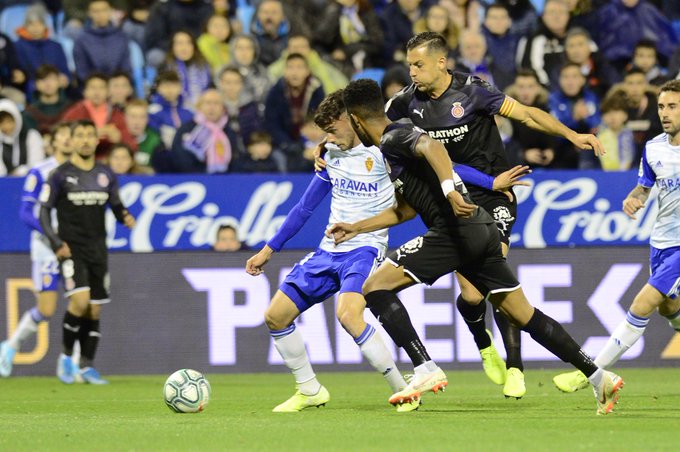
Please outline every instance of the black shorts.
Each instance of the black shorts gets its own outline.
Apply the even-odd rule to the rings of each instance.
[[[517,202],[516,197],[513,192],[513,200],[511,203],[505,194],[498,192],[494,192],[487,190],[482,190],[473,188],[469,191],[473,201],[478,205],[485,209],[492,217],[495,222],[500,235],[500,241],[509,246],[512,229],[516,221],[517,213]]]
[[[110,301],[110,282],[107,259],[92,261],[81,257],[73,253],[72,258],[61,261],[60,266],[65,288],[65,296],[68,297],[75,293],[88,290],[90,291],[90,303],[95,304],[104,304]]]
[[[497,230],[494,224],[470,224],[451,231],[431,229],[424,235],[411,240],[388,255],[386,259],[396,266],[403,266],[404,270],[416,281],[430,285],[443,275],[457,271],[472,283],[482,294],[487,295],[491,293],[512,291],[520,286],[519,282],[502,255],[502,250]]]

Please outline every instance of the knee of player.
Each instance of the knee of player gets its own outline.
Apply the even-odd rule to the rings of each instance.
[[[267,324],[268,329],[274,331],[283,329],[288,326],[269,309],[265,310],[264,319],[266,326]]]
[[[345,330],[352,331],[356,329],[357,325],[363,323],[363,316],[356,313],[351,310],[345,310],[337,312],[337,316],[338,320],[342,326]]]

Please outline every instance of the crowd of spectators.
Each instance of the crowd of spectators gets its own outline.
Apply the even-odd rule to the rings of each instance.
[[[309,118],[326,94],[345,86],[351,78],[370,77],[381,82],[386,99],[410,82],[405,57],[405,43],[417,32],[434,31],[442,34],[450,45],[449,68],[483,78],[523,103],[542,108],[578,132],[597,133],[609,153],[599,160],[588,153],[578,153],[569,142],[542,135],[523,125],[497,118],[510,161],[538,168],[624,170],[637,166],[645,142],[662,131],[656,109],[656,91],[663,82],[680,77],[680,1],[662,0],[270,0],[5,0],[0,7],[0,137],[2,144],[0,175],[24,175],[28,167],[49,155],[49,142],[43,138],[58,121],[90,119],[96,124],[101,140],[96,157],[107,161],[119,174],[301,172],[313,168],[313,148],[324,136]]]

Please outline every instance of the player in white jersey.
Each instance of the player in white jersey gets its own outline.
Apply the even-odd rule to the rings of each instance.
[[[39,220],[39,214],[40,204],[37,200],[43,184],[52,170],[70,158],[71,150],[69,141],[71,136],[70,126],[64,123],[56,125],[51,134],[51,138],[54,155],[34,166],[29,172],[25,180],[23,191],[20,215],[22,220],[32,229],[30,250],[32,263],[32,276],[34,289],[37,293],[37,305],[23,314],[18,326],[9,339],[0,343],[0,376],[7,377],[11,374],[14,357],[22,342],[36,332],[40,323],[49,320],[55,311],[58,295],[59,267],[57,259],[42,231]]]
[[[355,239],[338,246],[324,236],[318,249],[296,264],[274,296],[265,314],[265,321],[278,351],[296,379],[297,391],[291,398],[274,408],[274,412],[296,412],[308,407],[325,405],[330,399],[329,393],[317,380],[309,360],[301,334],[295,327],[295,319],[305,310],[339,292],[337,316],[342,326],[354,339],[367,361],[384,376],[393,391],[397,388],[403,389],[406,384],[383,340],[373,327],[364,321],[365,301],[361,293],[362,285],[372,270],[378,257],[383,255],[387,247],[387,229],[382,229],[369,234],[359,234]],[[361,144],[353,130],[344,111],[341,91],[335,91],[320,104],[314,120],[327,133],[325,158],[328,163],[325,170],[314,175],[303,197],[289,213],[276,235],[255,255],[247,260],[246,271],[252,275],[259,275],[274,252],[279,251],[287,240],[297,233],[327,193],[332,192],[331,210],[329,225],[339,221],[354,221],[369,217],[394,204],[394,189],[386,171],[380,151],[375,147],[366,147]],[[419,401],[399,407],[399,411],[411,411],[418,408]]]
[[[639,340],[649,322],[649,317],[655,310],[668,319],[671,327],[680,332],[680,230],[680,144],[680,80],[674,80],[662,85],[658,99],[658,110],[664,133],[647,142],[640,164],[638,184],[623,201],[623,211],[635,220],[635,212],[644,207],[654,184],[658,190],[657,200],[659,209],[650,239],[650,278],[636,296],[623,322],[616,329],[594,362],[607,370],[614,365],[623,354]],[[557,387],[564,392],[573,392],[586,386],[583,376],[579,371],[556,375],[553,380]]]

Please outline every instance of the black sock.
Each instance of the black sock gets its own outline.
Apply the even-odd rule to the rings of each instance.
[[[533,339],[562,360],[562,361],[570,363],[580,370],[587,376],[592,375],[598,368],[591,358],[585,354],[581,348],[559,323],[544,314],[539,310],[535,308],[535,312],[523,329],[529,333]]]
[[[516,367],[523,372],[523,365],[521,357],[521,330],[511,324],[505,315],[497,309],[494,309],[494,318],[502,336],[506,352],[506,368]]]
[[[81,334],[79,339],[81,346],[81,356],[80,367],[83,368],[92,366],[100,336],[99,325],[100,321],[98,320],[87,319],[87,334]]]
[[[491,344],[491,340],[486,331],[485,317],[486,307],[486,301],[483,301],[476,305],[471,305],[466,302],[460,294],[456,300],[456,306],[459,312],[465,321],[470,331],[479,350],[489,347]]]
[[[408,312],[394,292],[386,290],[377,290],[365,295],[367,305],[397,346],[402,347],[406,352],[413,363],[414,367],[431,360],[431,359],[416,332],[411,322]]]
[[[70,356],[72,355],[75,342],[78,339],[79,333],[83,319],[82,317],[78,317],[67,311],[64,316],[62,328],[63,330],[62,351],[65,355]]]

